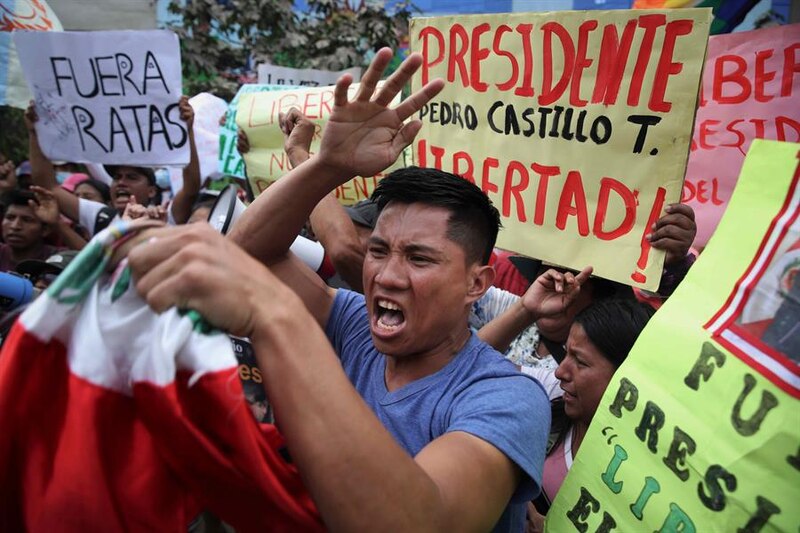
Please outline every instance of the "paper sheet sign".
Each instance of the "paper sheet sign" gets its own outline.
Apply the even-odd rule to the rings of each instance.
[[[136,165],[140,166],[187,165],[190,157],[187,129],[180,117],[178,104],[181,94],[181,62],[177,36],[171,31],[150,31],[58,32],[14,32],[13,36],[28,85],[34,95],[39,120],[36,125],[39,141],[46,156],[52,160]]]
[[[321,132],[332,110],[334,97],[334,86],[327,86],[245,94],[241,95],[236,116],[236,124],[247,133],[251,149],[244,157],[252,190],[256,196],[262,192],[273,182],[290,170],[289,160],[283,149],[284,140],[279,125],[279,113],[284,113],[295,107],[317,124],[317,130],[311,145],[312,154],[317,151],[321,138]],[[380,179],[393,170],[405,166],[404,153],[396,162],[379,175],[367,177],[357,177],[337,188],[335,194],[341,203],[349,205],[369,197]],[[352,84],[348,90],[351,98],[358,89],[358,84]],[[399,101],[399,94],[390,105],[395,106]]]
[[[651,250],[645,237],[668,203],[678,202],[685,169],[711,10],[694,9],[646,12],[625,10],[491,15],[413,19],[410,27],[412,50],[423,53],[423,66],[413,80],[413,89],[438,76],[446,81],[445,89],[420,111],[424,126],[414,145],[416,164],[452,171],[478,184],[500,209],[504,226],[497,243],[500,247],[577,269],[592,264],[598,276],[649,289],[658,288],[664,253]]]
[[[297,86],[307,86],[312,87],[334,85],[340,76],[346,73],[350,73],[354,82],[359,82],[361,75],[361,67],[355,67],[340,71],[331,71],[316,69],[298,69],[268,64],[260,64],[258,67],[258,80],[259,84],[267,84]]]
[[[730,204],[714,236],[675,293],[653,317],[609,385],[567,477],[547,516],[546,531],[584,531],[797,532],[800,516],[800,242],[800,144],[757,140],[752,143]]]
[[[752,31],[710,37],[699,106],[683,192],[682,200],[694,208],[698,229],[695,245],[705,246],[721,217],[730,198],[750,143],[756,138],[795,142],[800,141],[800,23]]]

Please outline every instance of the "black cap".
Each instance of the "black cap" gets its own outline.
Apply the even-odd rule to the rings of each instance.
[[[45,273],[60,274],[78,254],[79,252],[75,250],[63,250],[52,255],[44,261],[38,260],[26,260],[19,263],[14,271],[31,278],[35,278]]]
[[[350,206],[344,208],[353,222],[371,229],[374,229],[379,213],[377,204],[370,199],[367,199]]]
[[[155,185],[156,183],[155,173],[153,169],[147,167],[143,167],[130,165],[104,165],[104,167],[109,176],[113,179],[118,169],[124,167],[131,168],[138,173],[147,177],[148,181],[151,185]]]

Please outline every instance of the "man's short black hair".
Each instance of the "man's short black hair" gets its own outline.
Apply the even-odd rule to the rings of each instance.
[[[461,177],[441,170],[411,166],[393,171],[379,182],[372,196],[381,212],[391,201],[408,204],[421,203],[448,209],[452,213],[448,222],[448,238],[457,243],[463,248],[468,262],[479,262],[484,265],[488,264],[501,225],[499,213],[490,200],[476,185]]]
[[[30,199],[31,200],[35,201],[35,195],[31,192],[27,190],[13,189],[4,193],[1,200],[2,206],[6,209],[10,206],[15,205],[28,207]]]

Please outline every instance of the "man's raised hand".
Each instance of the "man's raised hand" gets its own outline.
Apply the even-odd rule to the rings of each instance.
[[[392,49],[384,48],[378,52],[361,80],[359,88],[353,101],[348,101],[348,90],[353,78],[347,73],[337,81],[334,97],[334,107],[324,131],[318,160],[345,177],[357,175],[370,176],[377,174],[395,162],[401,151],[411,143],[421,127],[420,120],[405,121],[442,90],[444,83],[441,79],[431,81],[392,110],[388,106],[422,64],[422,56],[417,53],[411,54],[376,92],[377,86],[383,72],[393,57]]]

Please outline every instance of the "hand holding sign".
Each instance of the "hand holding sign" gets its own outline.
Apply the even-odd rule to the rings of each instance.
[[[652,232],[648,237],[652,247],[666,252],[665,265],[673,264],[685,258],[694,240],[697,230],[694,211],[688,204],[671,204],[666,207],[667,214],[661,217],[652,227]]]
[[[404,149],[411,143],[421,127],[419,119],[404,124],[405,120],[418,111],[445,86],[440,78],[429,82],[394,109],[388,109],[388,105],[421,66],[422,58],[419,54],[411,54],[375,95],[375,90],[381,75],[393,57],[391,49],[383,48],[377,54],[361,81],[361,85],[354,101],[348,102],[347,91],[352,81],[351,75],[343,75],[336,84],[333,111],[324,130],[319,157],[321,162],[339,172],[348,179],[355,175],[371,176],[381,171],[393,163]]]
[[[279,116],[281,130],[284,135],[284,149],[288,156],[292,165],[295,166],[310,158],[310,147],[316,131],[316,125],[297,108],[291,108],[288,113],[281,113]]]

